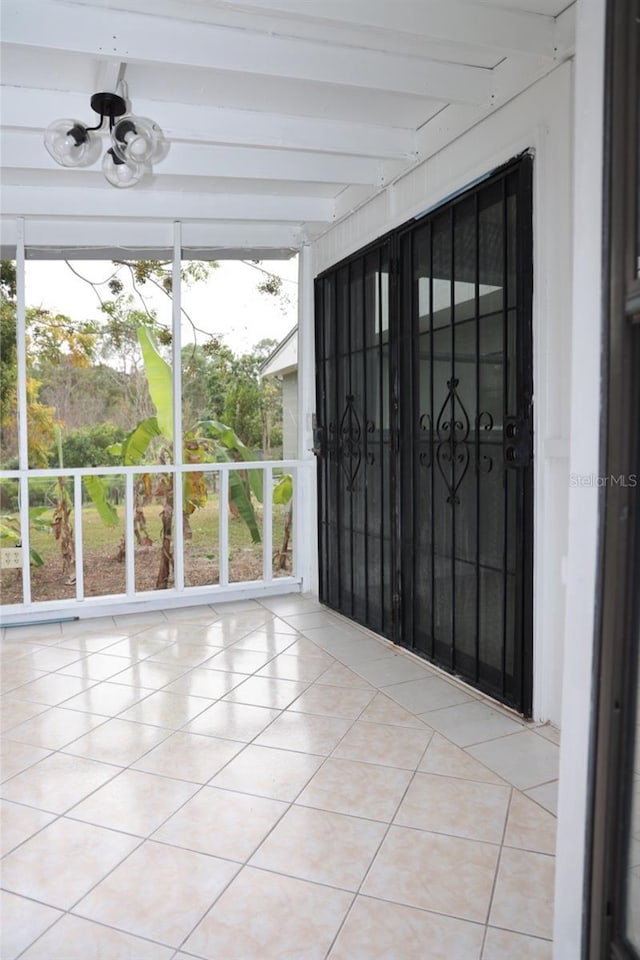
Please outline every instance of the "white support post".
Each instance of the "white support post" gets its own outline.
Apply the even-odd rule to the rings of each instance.
[[[228,470],[221,470],[219,475],[220,479],[219,506],[219,586],[227,586],[229,582],[228,520],[229,480],[229,474]]]
[[[317,594],[318,586],[317,509],[317,497],[313,449],[313,415],[315,411],[314,292],[313,254],[310,245],[304,244],[299,255],[298,346],[298,458],[302,463],[295,476],[294,521],[294,555],[295,571],[302,579],[302,591]]]
[[[134,474],[128,471],[125,475],[125,551],[126,573],[126,590],[127,598],[131,599],[135,593],[135,557],[134,548],[135,544],[134,523],[135,506],[134,497]]]
[[[302,560],[302,554],[305,548],[303,536],[302,523],[298,523],[298,517],[302,515],[301,505],[303,501],[302,491],[301,487],[304,483],[304,469],[297,468],[293,473],[293,494],[291,507],[292,511],[292,528],[293,532],[292,545],[292,572],[293,576],[302,578],[302,572],[304,569],[304,564]],[[302,589],[304,592],[306,588],[303,580]]]
[[[263,473],[263,581],[270,582],[273,578],[272,543],[273,524],[272,526],[273,506],[273,468],[270,466],[265,466]]]
[[[17,368],[17,407],[19,468],[22,474],[19,481],[20,491],[19,505],[20,531],[23,561],[22,576],[24,604],[31,604],[30,550],[28,454],[27,395],[26,321],[25,258],[25,249],[24,220],[20,218],[16,223],[16,346]]]
[[[29,512],[29,478],[25,475],[19,479],[19,509],[20,531],[23,565],[22,569],[23,603],[27,605],[31,604],[30,547]]]
[[[73,478],[74,486],[74,519],[75,565],[76,589],[76,601],[80,601],[84,600],[84,573],[83,540],[82,487],[82,476],[76,476]]]
[[[181,223],[175,222],[173,226],[172,300],[172,345],[173,421],[174,493],[173,538],[174,586],[179,591],[184,591],[184,541],[183,518],[183,497],[184,475],[181,469],[183,461],[182,428],[182,401],[181,332],[181,259],[182,255],[181,234]]]
[[[19,465],[20,470],[28,470],[27,397],[26,321],[26,285],[24,219],[18,219],[16,223],[17,242],[16,247],[16,342],[17,368],[17,398]]]

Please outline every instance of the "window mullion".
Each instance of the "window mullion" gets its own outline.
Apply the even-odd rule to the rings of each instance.
[[[175,222],[173,226],[172,300],[172,375],[173,397],[173,420],[174,500],[173,532],[174,554],[174,584],[176,589],[180,591],[184,590],[184,536],[182,512],[184,475],[181,469],[183,461],[182,418],[181,305],[181,222]]]
[[[23,604],[31,604],[29,504],[28,454],[27,395],[26,319],[25,260],[24,220],[20,217],[16,222],[16,345],[17,369],[17,404],[18,444],[20,479],[20,530],[23,558]]]

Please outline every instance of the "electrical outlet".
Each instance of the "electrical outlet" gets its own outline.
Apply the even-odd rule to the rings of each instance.
[[[5,569],[18,569],[23,567],[23,550],[19,547],[14,547],[12,548],[8,548],[0,549],[0,568]]]

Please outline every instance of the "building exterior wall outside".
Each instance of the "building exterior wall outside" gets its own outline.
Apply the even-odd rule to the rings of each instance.
[[[260,374],[262,378],[278,377],[282,383],[283,456],[286,459],[296,459],[298,455],[298,428],[299,424],[298,409],[299,402],[298,393],[299,388],[298,379],[298,328],[297,324],[276,347],[261,367]],[[310,334],[313,336],[313,326]],[[299,313],[301,308],[299,304]]]
[[[298,442],[298,376],[296,371],[282,376],[283,439],[283,459],[296,459]]]

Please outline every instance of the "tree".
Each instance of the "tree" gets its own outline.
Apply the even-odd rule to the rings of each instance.
[[[212,338],[202,346],[197,344],[183,348],[182,357],[183,389],[183,420],[188,423],[200,419],[224,419],[225,411],[225,399],[233,381],[235,356],[229,347],[216,338]]]
[[[40,394],[42,401],[55,409],[57,418],[63,423],[66,431],[87,428],[105,421],[123,429],[129,429],[136,406],[142,417],[151,411],[145,387],[146,406],[140,402],[133,404],[132,395],[143,393],[142,388],[131,384],[131,375],[124,374],[103,363],[95,363],[88,367],[77,367],[65,362],[57,364],[41,365],[38,369],[38,376],[42,383]],[[141,373],[138,379],[144,379]]]
[[[13,461],[17,466],[18,440],[17,435],[18,413],[16,278],[15,266],[12,261],[3,260],[0,264],[0,372],[1,386],[0,429],[0,462]],[[36,468],[46,466],[48,454],[54,440],[54,410],[39,400],[40,381],[32,376],[27,376],[26,384],[27,404],[27,428],[29,463]],[[27,324],[33,321],[37,311],[27,311]]]
[[[260,281],[257,285],[257,290],[261,293],[269,297],[276,298],[279,302],[280,308],[283,313],[287,312],[291,306],[292,302],[292,298],[289,292],[284,287],[285,279],[278,274],[268,270],[263,266],[261,261],[257,260],[249,261],[243,260],[242,262],[260,273],[262,277]],[[297,281],[287,279],[286,282],[297,288]]]
[[[196,419],[218,419],[228,425],[251,446],[262,450],[265,456],[270,456],[272,446],[282,444],[282,410],[281,385],[278,381],[260,379],[260,367],[278,341],[266,338],[258,342],[249,354],[235,355],[231,349],[217,340],[213,339],[206,344],[183,348],[183,420],[188,423]]]
[[[281,419],[282,413],[280,385],[260,379],[260,369],[265,359],[276,345],[277,341],[267,338],[258,342],[250,353],[237,357],[233,365],[231,382],[225,398],[224,418],[240,436],[244,437],[249,444],[261,448],[268,456],[271,446],[271,436],[274,423]]]
[[[16,418],[15,404],[17,389],[17,360],[16,337],[15,303],[6,297],[3,289],[0,295],[0,422],[2,455],[0,459],[5,459],[7,454],[18,451],[14,443],[9,438],[11,425],[15,426]]]
[[[69,261],[65,261],[74,274],[91,286],[99,302],[101,311],[106,319],[103,326],[106,351],[121,357],[124,350],[129,357],[137,355],[137,330],[141,325],[151,328],[158,343],[165,347],[170,345],[172,340],[171,330],[160,322],[155,311],[149,307],[145,288],[154,288],[171,301],[173,290],[173,266],[171,261],[148,259],[144,260],[113,260],[114,272],[108,279],[99,284],[85,277],[72,267]],[[188,286],[207,279],[212,270],[218,269],[218,262],[184,261],[180,273],[182,283]],[[208,331],[199,330],[186,310],[181,308],[182,315],[196,331],[202,333],[207,340],[211,335]],[[129,277],[133,292],[127,292],[122,278],[122,273]],[[99,288],[106,286],[110,296],[103,296]]]
[[[91,426],[81,428],[65,433],[61,432],[61,445],[62,459],[65,466],[70,468],[108,466],[118,465],[118,458],[109,452],[109,448],[125,439],[126,432],[121,428],[108,423],[99,423]],[[56,453],[51,452],[49,458],[49,466],[57,467],[59,458]]]

